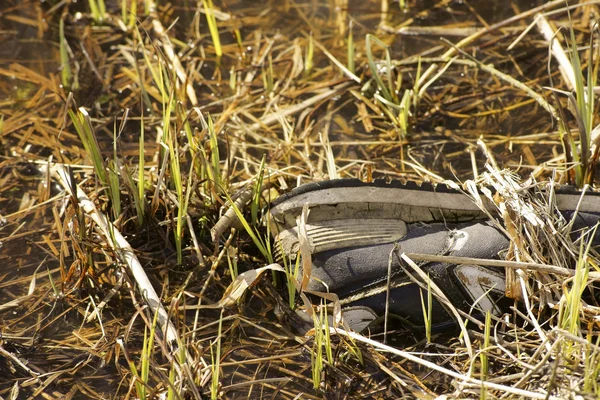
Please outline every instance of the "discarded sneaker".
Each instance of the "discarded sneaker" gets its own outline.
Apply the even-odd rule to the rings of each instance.
[[[367,183],[352,179],[341,179],[303,185],[275,200],[270,210],[277,257],[295,258],[299,248],[297,219],[306,203],[310,210],[306,230],[312,254],[313,266],[308,290],[333,292],[338,295],[344,308],[344,318],[353,329],[360,331],[384,314],[387,302],[390,318],[401,320],[405,326],[421,327],[425,324],[422,297],[428,296],[421,280],[411,277],[411,267],[400,259],[400,254],[405,253],[485,259],[498,259],[509,246],[509,241],[500,230],[487,221],[487,215],[466,195],[443,186],[434,187],[409,183],[379,181]],[[483,316],[487,310],[499,315],[505,290],[504,270],[475,265],[440,262],[417,262],[418,266],[444,294],[456,309],[475,316]],[[573,229],[591,227],[600,220],[600,198],[596,196],[583,197],[577,191],[567,191],[556,195],[557,203],[566,218],[571,218],[577,208],[578,214]],[[431,323],[433,329],[442,329],[455,324],[453,315],[447,307],[434,298],[432,302]],[[594,242],[600,242],[600,235],[596,235]]]

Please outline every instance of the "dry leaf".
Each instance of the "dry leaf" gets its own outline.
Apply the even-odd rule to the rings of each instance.
[[[236,303],[246,291],[251,286],[256,282],[265,271],[271,270],[285,272],[285,271],[277,262],[263,267],[247,271],[237,276],[235,280],[227,288],[220,301],[214,304],[193,306],[186,306],[185,309],[212,309],[229,307],[235,305]]]

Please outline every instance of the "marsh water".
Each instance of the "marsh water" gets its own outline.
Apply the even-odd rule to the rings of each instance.
[[[499,164],[527,175],[542,163],[553,160],[562,151],[550,116],[524,94],[496,78],[462,64],[453,65],[431,85],[412,113],[409,132],[402,132],[368,102],[357,101],[373,92],[373,82],[366,88],[370,72],[364,49],[365,34],[371,33],[383,39],[396,66],[395,81],[399,93],[414,86],[421,71],[419,58],[435,57],[474,32],[541,5],[545,1],[409,1],[404,9],[398,2],[370,1],[214,1],[224,56],[217,59],[201,1],[157,1],[157,12],[193,82],[199,112],[209,113],[222,129],[221,153],[226,155],[228,169],[243,171],[230,177],[233,184],[250,179],[242,172],[256,167],[264,153],[272,167],[291,172],[282,175],[290,186],[300,180],[325,178],[324,145],[319,135],[325,131],[340,173],[356,176],[363,174],[407,179],[430,180],[420,167],[446,179],[473,177],[473,169],[483,170],[487,158],[478,151],[477,139],[484,140]],[[78,398],[124,396],[130,389],[121,387],[117,366],[126,368],[125,360],[115,361],[114,339],[123,334],[131,308],[124,297],[107,312],[122,320],[101,333],[83,324],[87,299],[102,300],[106,283],[94,279],[115,266],[103,265],[100,271],[88,271],[99,286],[80,285],[86,267],[79,265],[75,254],[86,251],[60,240],[57,232],[71,229],[61,218],[68,204],[45,168],[49,161],[91,165],[67,116],[68,93],[90,113],[104,158],[115,155],[114,128],[127,108],[132,118],[118,136],[118,158],[134,164],[139,158],[140,119],[149,116],[144,128],[148,145],[143,154],[150,168],[158,168],[153,159],[160,119],[156,92],[137,89],[130,62],[135,34],[118,21],[122,16],[121,1],[106,1],[107,19],[103,22],[92,19],[88,2],[2,0],[0,6],[0,304],[19,303],[0,309],[0,344],[7,352],[0,355],[0,395],[7,399],[16,382],[26,384],[21,390],[22,399],[49,392],[49,399],[66,395]],[[547,69],[547,45],[536,40],[520,41],[509,53],[506,49],[527,27],[531,18],[484,37],[461,56],[489,64],[537,88],[549,85],[556,71]],[[315,103],[288,117],[289,126],[264,126],[263,112],[306,100],[322,89],[332,88],[348,79],[333,66],[332,56],[346,65],[350,31],[357,45],[355,73],[363,78],[359,87],[332,95],[333,101]],[[170,273],[182,282],[198,260],[176,267],[170,240],[147,231],[130,235],[152,272],[166,266],[170,271],[155,275],[155,283],[165,282]],[[67,89],[63,86],[59,20],[64,20],[70,68],[78,83]],[[198,238],[210,264],[218,255],[206,232]],[[163,251],[144,244],[144,237],[167,242]],[[248,266],[260,265],[256,250],[242,260]],[[192,209],[193,217],[213,221],[217,216]],[[83,249],[88,240],[101,248],[92,229],[81,243]],[[27,360],[34,370],[19,366],[9,353]],[[97,353],[78,351],[79,339],[94,348]],[[382,49],[376,53],[381,70],[386,69]],[[235,100],[237,86],[244,86],[245,98]],[[240,127],[254,124],[261,128],[250,134]],[[27,297],[35,275],[37,296]],[[137,25],[146,23],[140,1]],[[304,71],[295,72],[297,58],[303,58]],[[209,288],[217,295],[225,283]],[[232,386],[242,379],[241,375],[226,382]],[[73,380],[67,379],[64,371],[76,374]],[[134,339],[142,342],[143,330]],[[89,336],[81,337],[84,326]],[[275,319],[272,313],[260,317]],[[57,372],[56,381],[47,378]],[[99,194],[98,203],[107,203]]]

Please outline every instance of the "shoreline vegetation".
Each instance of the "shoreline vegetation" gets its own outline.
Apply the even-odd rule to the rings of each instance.
[[[378,1],[253,1],[9,0],[0,5],[0,298],[0,398],[157,398],[178,399],[275,398],[279,399],[432,398],[598,398],[600,394],[600,308],[597,284],[600,256],[588,243],[592,232],[569,235],[569,225],[537,186],[574,185],[585,191],[594,190],[600,146],[598,95],[600,8],[596,2]],[[506,269],[507,294],[516,303],[502,315],[488,315],[484,322],[466,318],[455,331],[439,333],[402,328],[384,333],[355,333],[343,327],[337,296],[310,297],[304,292],[307,276],[299,276],[299,262],[276,258],[280,251],[270,237],[267,209],[271,200],[303,183],[338,178],[395,179],[451,185],[471,194],[477,204],[481,192],[499,209],[488,214],[510,239],[511,247],[495,267]],[[436,293],[422,275],[424,317]],[[300,240],[303,270],[310,271],[310,246]],[[418,270],[420,254],[401,256]]]

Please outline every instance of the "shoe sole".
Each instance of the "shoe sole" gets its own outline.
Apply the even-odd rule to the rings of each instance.
[[[339,179],[306,184],[299,187],[273,201],[271,205],[271,227],[276,243],[281,243],[276,248],[276,255],[280,258],[284,254],[293,258],[298,250],[298,235],[296,218],[300,215],[305,204],[310,205],[310,212],[307,224],[307,231],[311,248],[314,253],[339,248],[397,241],[406,233],[406,224],[418,222],[426,223],[439,222],[462,222],[488,219],[488,215],[467,195],[444,185],[417,184],[413,182],[403,183],[399,181],[388,182],[380,180],[368,183],[355,179]],[[558,209],[567,213],[577,210],[581,213],[600,214],[600,193],[588,191],[582,198],[582,192],[570,187],[557,187],[555,193],[554,200]],[[486,197],[482,197],[483,207],[491,211],[495,208]]]
[[[426,183],[419,184],[411,181],[404,183],[397,180],[388,182],[382,180],[366,183],[356,179],[337,179],[304,184],[281,196],[272,202],[271,214],[277,215],[296,209],[300,209],[308,202],[311,206],[326,205],[333,205],[343,203],[362,203],[369,198],[369,203],[378,204],[383,203],[430,209],[433,214],[433,218],[437,219],[449,210],[465,213],[481,213],[481,209],[466,194],[442,184],[433,185]],[[573,211],[577,209],[582,212],[600,213],[600,192],[588,190],[582,198],[583,192],[571,186],[558,186],[554,188],[556,205],[560,211]],[[484,207],[493,209],[488,200],[484,198]]]

